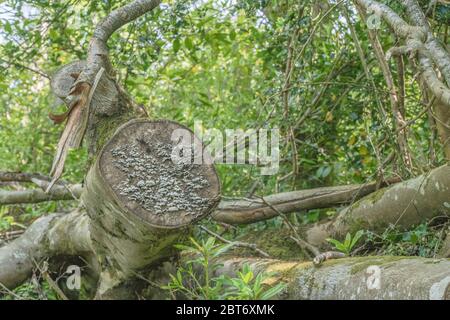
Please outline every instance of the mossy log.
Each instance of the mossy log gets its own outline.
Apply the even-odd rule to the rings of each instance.
[[[221,261],[224,266],[217,270],[216,274],[233,276],[244,264],[248,264],[256,272],[268,272],[273,275],[264,281],[265,285],[272,286],[280,282],[286,283],[286,289],[278,295],[277,299],[301,300],[450,300],[450,259],[432,259],[413,257],[402,257],[380,256],[378,257],[360,257],[326,261],[321,267],[317,268],[310,262],[298,262],[263,259],[237,258]]]
[[[440,215],[450,215],[450,165],[445,165],[416,178],[402,182],[387,188],[381,189],[356,202],[339,213],[337,217],[330,221],[316,225],[307,231],[307,239],[311,244],[318,245],[325,243],[326,238],[343,238],[347,232],[353,233],[362,229],[380,233],[390,226],[395,226],[402,229],[406,229]]]

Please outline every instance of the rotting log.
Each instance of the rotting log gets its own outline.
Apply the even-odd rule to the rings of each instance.
[[[341,211],[333,220],[316,225],[307,231],[307,242],[318,246],[325,243],[326,238],[343,238],[347,232],[353,233],[362,229],[380,233],[390,226],[395,226],[401,229],[406,229],[439,215],[450,215],[450,165],[444,165],[416,178],[380,190],[358,201]]]
[[[327,261],[317,269],[311,262],[284,261],[265,259],[235,258],[219,261],[224,265],[216,271],[216,275],[226,275],[233,276],[246,263],[256,272],[267,272],[273,275],[263,282],[271,286],[281,282],[287,283],[286,289],[278,295],[277,299],[301,300],[450,300],[450,259],[434,259],[414,257],[370,256],[368,257],[349,258]]]

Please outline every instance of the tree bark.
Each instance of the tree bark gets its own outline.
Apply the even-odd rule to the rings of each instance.
[[[256,198],[252,199],[226,200],[220,203],[217,210],[212,215],[215,221],[231,224],[247,224],[269,219],[276,217],[281,213],[290,213],[302,210],[307,210],[334,207],[350,203],[377,190],[377,183],[369,183],[364,185],[354,185],[330,187],[326,187],[282,193],[265,196],[261,199]],[[389,179],[387,185],[400,181],[397,179]]]
[[[216,271],[216,275],[226,275],[233,276],[244,264],[248,264],[256,272],[272,272],[273,276],[265,280],[265,284],[272,286],[280,282],[286,283],[288,287],[276,298],[292,300],[426,300],[450,300],[450,259],[430,259],[422,258],[381,256],[379,257],[360,257],[326,261],[318,268],[309,262],[300,262],[260,259],[238,258],[223,260],[223,267]]]
[[[138,271],[151,266],[174,255],[173,244],[182,241],[189,233],[192,224],[206,216],[213,210],[220,200],[220,184],[213,165],[175,164],[171,159],[172,144],[171,133],[180,128],[190,133],[192,139],[196,139],[190,130],[171,121],[153,121],[141,119],[130,121],[119,128],[102,150],[88,173],[82,199],[90,218],[90,232],[95,252],[102,269],[97,297],[108,296],[108,291],[134,275]]]
[[[439,215],[450,215],[450,165],[444,165],[426,174],[378,191],[360,200],[343,210],[336,218],[331,221],[319,224],[307,231],[307,239],[311,244],[318,245],[324,244],[327,238],[343,238],[347,232],[353,233],[359,230],[370,230],[374,232],[381,232],[391,225],[405,229]]]
[[[39,218],[30,226],[22,236],[3,247],[0,248],[0,283],[10,289],[14,288],[30,277],[33,269],[40,260],[46,258],[61,255],[78,255],[89,257],[92,251],[91,242],[89,234],[88,223],[89,219],[84,210],[76,210],[69,214],[53,214]]]

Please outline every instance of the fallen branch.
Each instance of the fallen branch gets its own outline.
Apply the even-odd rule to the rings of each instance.
[[[347,258],[325,262],[318,269],[312,262],[294,262],[264,259],[241,258],[227,259],[219,262],[224,266],[216,271],[216,275],[226,275],[233,276],[244,264],[248,264],[256,272],[269,272],[275,274],[263,282],[271,286],[281,282],[288,284],[286,289],[278,295],[278,299],[302,300],[450,300],[450,259],[432,259],[413,257],[399,257],[381,256],[379,257],[369,257]]]
[[[83,189],[81,184],[77,184],[73,185],[55,185],[48,194],[44,190],[38,189],[30,189],[15,191],[4,190],[0,190],[0,205],[15,204],[32,203],[36,203],[48,201],[67,200],[75,200],[79,198]]]
[[[51,179],[49,176],[43,175],[39,173],[32,173],[14,172],[10,172],[0,171],[0,181],[3,182],[32,182],[32,179],[38,179],[44,181],[50,181]]]
[[[364,185],[355,185],[328,187],[282,193],[266,196],[262,199],[249,199],[227,200],[221,202],[218,208],[211,216],[217,221],[229,224],[249,224],[264,220],[271,219],[279,215],[280,212],[285,214],[302,210],[308,210],[322,208],[328,208],[351,203],[353,201],[361,198],[377,190],[377,183],[371,183]],[[393,183],[399,182],[399,179],[391,179],[385,184],[389,185]]]
[[[316,256],[313,260],[313,262],[315,266],[319,266],[324,262],[330,260],[337,259],[341,259],[346,257],[346,255],[345,254],[341,252],[331,251],[327,251]]]

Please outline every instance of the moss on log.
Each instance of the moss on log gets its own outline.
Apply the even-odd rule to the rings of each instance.
[[[321,267],[317,268],[310,262],[303,262],[241,258],[229,259],[222,261],[223,267],[217,270],[217,274],[235,275],[236,271],[244,264],[248,264],[257,272],[269,272],[273,275],[264,282],[268,287],[280,282],[287,283],[286,289],[278,297],[279,299],[300,300],[404,300],[450,300],[450,259],[431,259],[411,257],[378,256],[380,257],[366,257],[350,258],[326,261]]]

